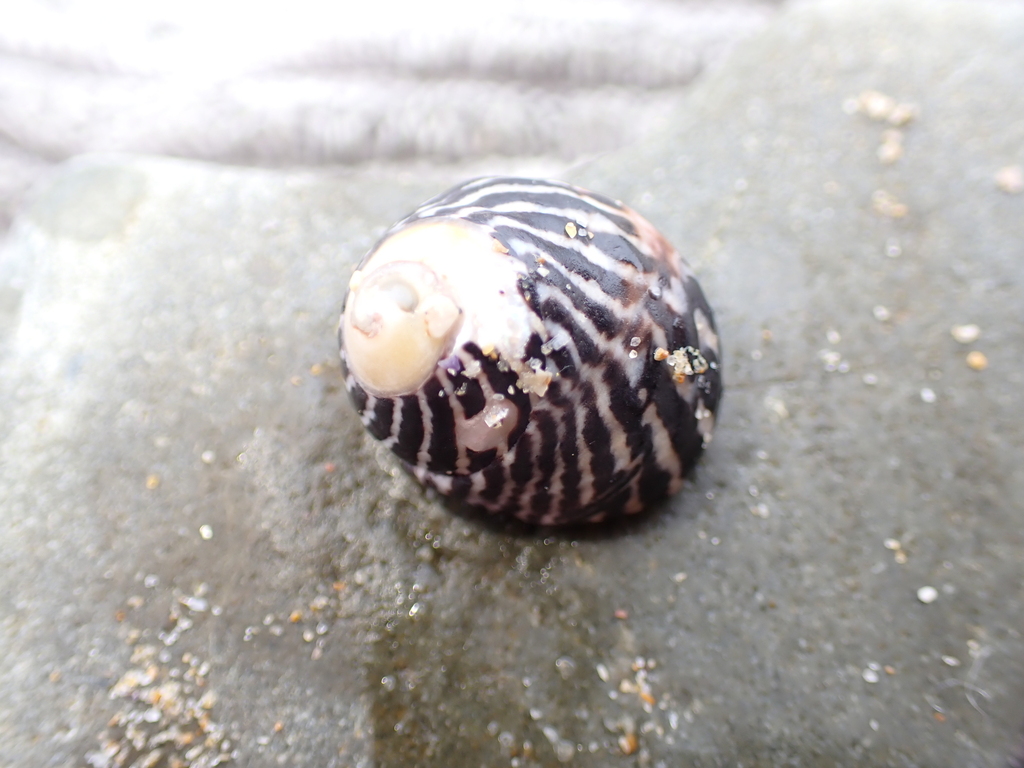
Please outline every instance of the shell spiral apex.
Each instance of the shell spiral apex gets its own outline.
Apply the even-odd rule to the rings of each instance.
[[[389,230],[352,274],[339,329],[342,365],[348,392],[368,431],[395,451],[422,483],[477,507],[542,525],[594,521],[636,512],[679,489],[685,474],[711,438],[722,390],[719,342],[711,310],[689,266],[647,220],[622,204],[561,182],[510,178],[488,178],[469,181],[431,200]]]

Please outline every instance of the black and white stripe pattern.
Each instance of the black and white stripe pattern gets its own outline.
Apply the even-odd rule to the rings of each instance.
[[[690,268],[645,219],[619,203],[559,182],[509,178],[472,180],[429,201],[387,234],[433,218],[459,219],[481,226],[525,267],[515,287],[545,331],[531,333],[523,361],[493,359],[472,343],[465,343],[437,367],[434,374],[416,393],[381,399],[367,393],[343,365],[350,394],[368,430],[392,449],[423,483],[489,511],[543,524],[593,521],[637,511],[675,491],[710,437],[722,389],[718,339],[711,310]],[[478,453],[458,443],[458,424],[477,415],[499,394],[514,406],[518,419],[502,446]],[[517,386],[524,363],[555,374],[542,396]],[[664,357],[677,349],[704,359],[684,376]]]

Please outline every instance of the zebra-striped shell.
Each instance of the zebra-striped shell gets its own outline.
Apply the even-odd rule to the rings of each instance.
[[[592,521],[637,511],[680,488],[684,474],[710,440],[721,392],[718,339],[711,310],[690,268],[648,221],[620,203],[559,182],[509,178],[488,178],[468,182],[434,198],[389,230],[353,273],[339,330],[343,374],[352,400],[370,434],[386,443],[425,485],[486,510],[544,524]]]

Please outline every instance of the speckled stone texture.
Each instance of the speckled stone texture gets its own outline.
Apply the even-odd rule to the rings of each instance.
[[[682,104],[670,132],[636,150],[606,157],[568,179],[630,202],[664,231],[695,266],[722,328],[727,392],[715,438],[685,491],[644,520],[614,529],[539,532],[452,515],[411,481],[353,417],[339,380],[333,329],[348,273],[383,228],[456,179],[441,171],[413,176],[252,171],[130,157],[89,157],[69,164],[16,223],[0,269],[0,767],[115,765],[114,752],[200,766],[236,752],[236,765],[371,766],[587,765],[692,766],[1003,766],[1017,745],[1024,712],[1024,438],[1022,434],[1024,198],[996,185],[999,169],[1024,163],[1024,13],[1010,5],[846,2],[792,7]],[[917,109],[902,130],[864,114],[872,88]],[[951,326],[975,323],[982,333],[968,345],[953,340]],[[882,143],[903,147],[894,163],[879,160]],[[986,355],[984,371],[966,364],[972,350]]]

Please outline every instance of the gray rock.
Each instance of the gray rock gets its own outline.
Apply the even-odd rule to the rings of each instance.
[[[202,766],[200,725],[214,735],[204,755],[232,754],[244,765],[548,765],[552,764],[1001,766],[1024,716],[1024,581],[1021,285],[1024,197],[997,188],[997,170],[1024,161],[1023,14],[1009,5],[837,3],[793,8],[692,94],[669,133],[633,151],[607,157],[571,179],[633,203],[663,229],[698,269],[727,344],[727,397],[715,439],[686,490],[647,518],[611,530],[531,531],[452,515],[400,471],[395,460],[361,431],[340,386],[333,331],[347,275],[381,229],[451,181],[443,171],[415,176],[248,171],[145,158],[89,157],[68,165],[17,222],[0,266],[0,527],[0,765],[103,765],[119,749],[132,760],[155,749]],[[855,111],[858,96],[871,88],[918,109],[901,130],[902,158],[884,165],[877,152],[891,126]],[[969,347],[952,339],[950,326],[972,323],[982,332]],[[986,355],[986,370],[968,367],[969,350]]]

